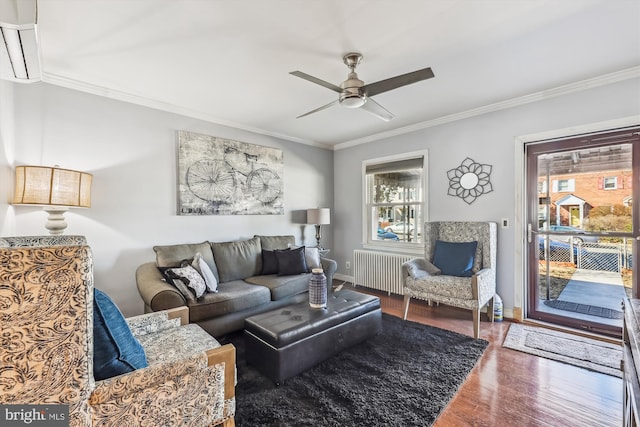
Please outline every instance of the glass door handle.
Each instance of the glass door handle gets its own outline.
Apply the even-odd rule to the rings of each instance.
[[[527,224],[527,235],[528,243],[531,243],[532,241],[532,226],[529,222],[529,224]]]

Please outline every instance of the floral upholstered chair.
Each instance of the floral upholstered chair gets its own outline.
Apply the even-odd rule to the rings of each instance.
[[[188,309],[184,307],[125,319],[127,328],[144,350],[145,367],[102,380],[94,379],[94,318],[101,316],[96,310],[103,310],[104,303],[94,299],[92,253],[82,236],[45,236],[22,238],[0,238],[0,404],[63,404],[69,406],[69,422],[71,426],[191,426],[234,425],[235,405],[235,348],[231,345],[222,346],[196,324],[181,325],[188,317]]]
[[[480,310],[486,305],[489,319],[493,322],[493,301],[496,290],[496,266],[497,224],[492,222],[428,222],[424,224],[425,257],[413,259],[403,264],[404,296],[404,319],[406,320],[411,297],[428,301],[430,305],[433,301],[473,311],[473,334],[475,338],[479,337]]]

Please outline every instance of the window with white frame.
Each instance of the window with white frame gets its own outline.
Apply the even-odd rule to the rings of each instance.
[[[421,247],[423,241],[422,232],[423,223],[426,219],[426,201],[427,151],[421,151],[407,154],[363,161],[364,202],[364,224],[363,228],[364,238],[364,243],[374,246],[409,247]]]
[[[553,192],[568,192],[575,191],[575,180],[573,179],[561,179],[557,180],[553,180]]]
[[[617,189],[617,177],[605,177],[603,181],[603,187],[605,190],[616,189]]]

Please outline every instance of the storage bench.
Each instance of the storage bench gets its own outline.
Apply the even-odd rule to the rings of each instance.
[[[272,380],[277,384],[307,369],[345,349],[379,332],[381,328],[381,312],[379,298],[349,290],[343,290],[329,296],[326,309],[315,309],[310,307],[307,301],[250,317],[245,320],[246,361]]]

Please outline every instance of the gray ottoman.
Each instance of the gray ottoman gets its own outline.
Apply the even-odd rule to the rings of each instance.
[[[379,298],[349,290],[343,290],[329,296],[326,309],[312,309],[307,302],[297,304],[250,317],[245,320],[246,361],[255,367],[277,384],[307,369],[345,349],[379,332],[381,328],[381,312]]]

